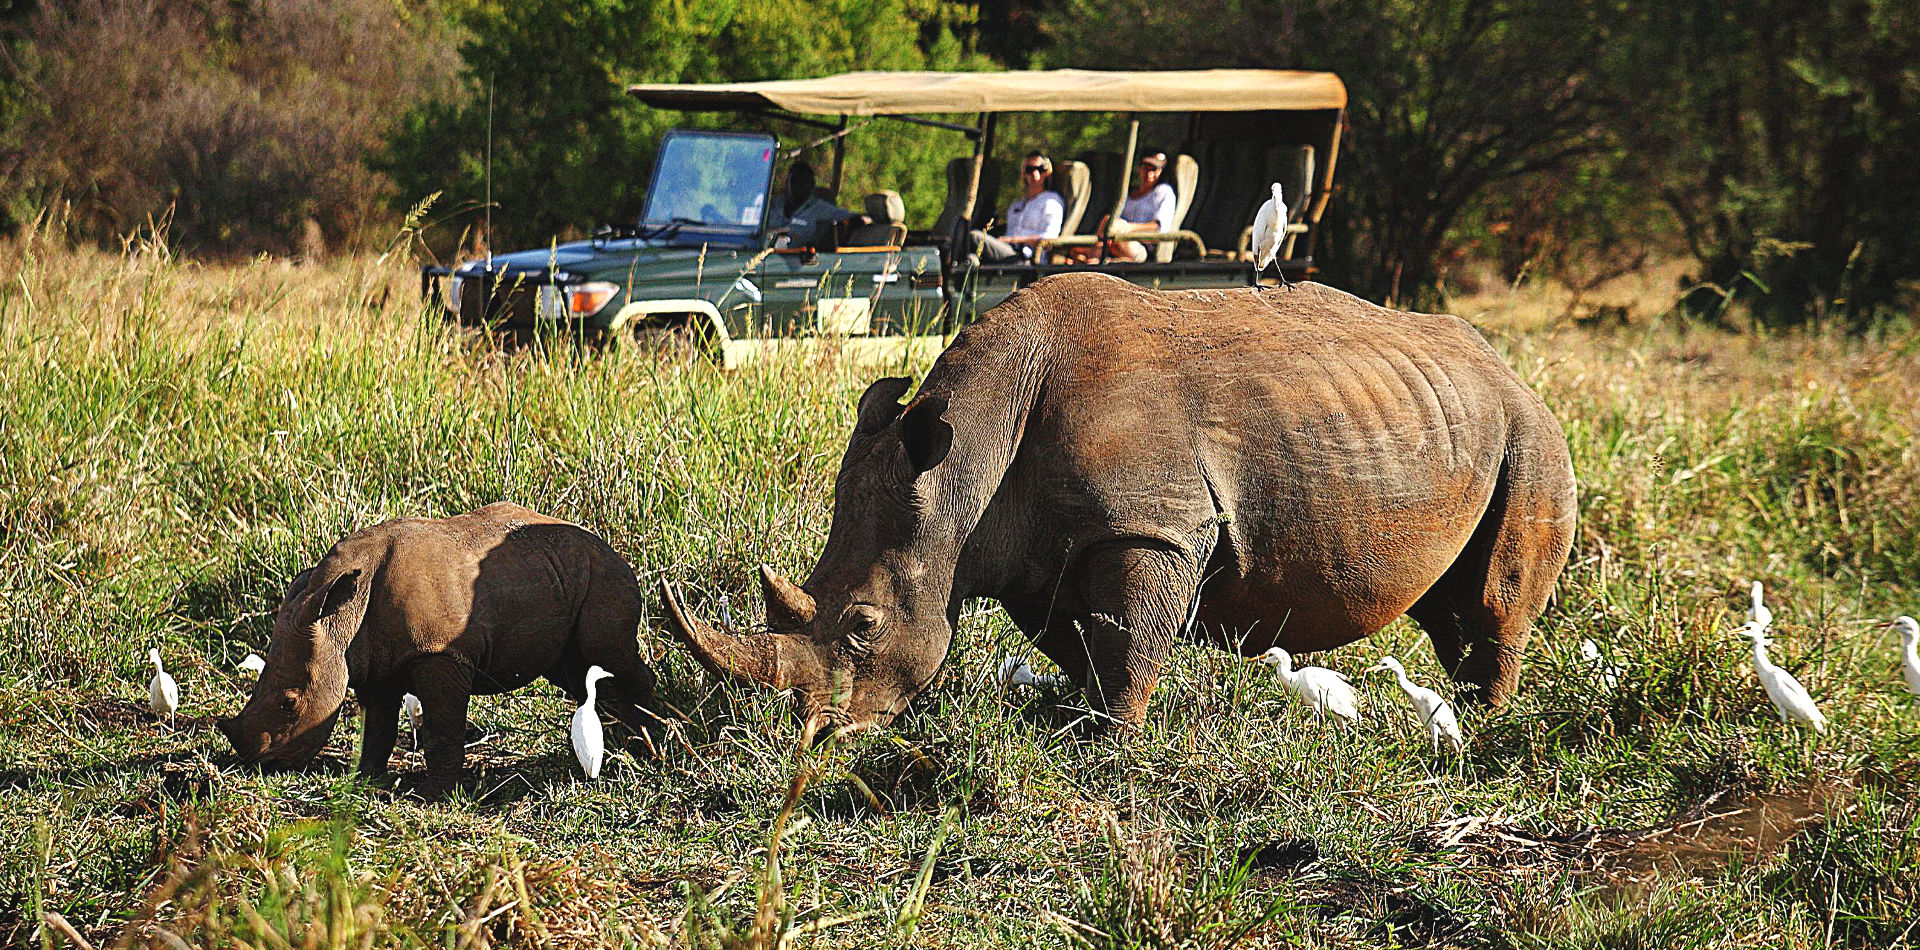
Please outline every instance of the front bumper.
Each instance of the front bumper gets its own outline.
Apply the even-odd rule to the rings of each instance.
[[[570,289],[589,282],[565,272],[518,270],[475,262],[452,267],[432,264],[421,269],[421,291],[423,299],[438,304],[444,314],[462,325],[492,329],[531,330],[542,325],[587,326],[610,311],[610,306],[589,314],[570,313],[566,303]]]

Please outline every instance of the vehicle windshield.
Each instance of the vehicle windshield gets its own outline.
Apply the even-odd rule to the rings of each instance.
[[[775,139],[763,134],[674,131],[666,136],[658,154],[642,221],[643,226],[696,225],[733,230],[757,230],[763,221],[773,168]]]

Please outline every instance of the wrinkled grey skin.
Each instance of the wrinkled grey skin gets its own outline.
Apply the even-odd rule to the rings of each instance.
[[[543,675],[579,703],[585,698],[584,677],[590,665],[601,665],[614,675],[599,686],[599,704],[637,731],[649,717],[637,705],[655,686],[654,672],[641,660],[637,636],[643,601],[632,569],[605,541],[578,526],[506,502],[442,520],[402,517],[340,539],[315,567],[295,576],[276,616],[266,667],[242,713],[217,723],[243,762],[294,766],[310,761],[327,744],[348,688],[353,688],[366,714],[359,771],[369,775],[385,772],[396,740],[402,696],[410,692],[421,700],[427,777],[418,789],[429,798],[444,794],[461,778],[469,696],[511,691]]]
[[[1275,645],[1296,653],[1328,649],[1370,635],[1404,613],[1420,622],[1467,697],[1502,702],[1515,690],[1526,637],[1568,555],[1576,514],[1572,466],[1557,420],[1468,324],[1453,317],[1390,311],[1314,283],[1285,288],[1156,293],[1103,275],[1071,274],[1041,279],[960,333],[904,408],[905,379],[880,379],[864,394],[837,480],[830,534],[814,570],[800,586],[763,567],[766,632],[720,631],[688,613],[663,584],[670,627],[709,670],[793,692],[801,717],[857,727],[887,723],[937,676],[967,598],[996,598],[1024,633],[1086,691],[1105,723],[1139,724],[1166,653],[1177,637],[1191,636],[1252,657]]]

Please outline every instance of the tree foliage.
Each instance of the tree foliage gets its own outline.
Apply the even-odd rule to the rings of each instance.
[[[1375,298],[1416,298],[1432,284],[1434,263],[1459,214],[1496,182],[1557,169],[1599,146],[1592,127],[1602,97],[1591,76],[1602,38],[1597,1],[1567,0],[1542,5],[1521,0],[1305,0],[1213,0],[1195,5],[1148,4],[1129,0],[1067,0],[1054,8],[1048,20],[1060,65],[1126,64],[1130,68],[1248,67],[1320,69],[1340,73],[1348,84],[1350,127],[1337,168],[1337,192],[1319,257],[1329,280]]]
[[[1321,257],[1329,279],[1369,296],[1421,300],[1434,284],[1437,262],[1481,236],[1514,276],[1542,263],[1601,276],[1635,264],[1648,246],[1671,234],[1699,261],[1698,281],[1716,312],[1733,293],[1776,321],[1836,313],[1855,321],[1920,304],[1920,245],[1909,222],[1920,195],[1920,178],[1909,167],[1920,146],[1920,7],[1912,0],[1650,2],[1646,0],[1441,0],[1431,3],[1408,0],[1214,0],[1176,6],[1127,0],[1055,0],[1045,19],[1058,65],[1153,67],[1247,66],[1332,69],[1349,84],[1351,121]]]
[[[346,0],[318,6],[291,0],[231,0],[219,4],[181,0],[79,0],[43,6],[21,17],[11,28],[4,110],[11,120],[0,133],[0,181],[13,220],[57,204],[68,208],[65,218],[80,236],[108,241],[151,220],[171,218],[174,238],[186,247],[217,251],[287,251],[317,235],[346,239],[388,215],[386,190],[364,161],[401,104],[429,97],[452,76],[453,62],[434,48],[443,27],[432,9],[409,11],[386,0]]]
[[[984,59],[965,53],[940,16],[944,5],[930,0],[713,0],[697,4],[666,0],[533,0],[509,4],[489,1],[470,6],[461,19],[471,38],[461,48],[469,95],[459,102],[426,105],[409,115],[382,162],[408,196],[444,191],[456,207],[480,207],[488,192],[489,141],[495,244],[538,242],[558,233],[636,217],[646,189],[651,158],[661,133],[673,126],[723,124],[729,117],[648,109],[623,92],[630,82],[745,81],[819,75],[855,69],[956,69],[988,65]],[[943,158],[962,146],[954,134],[884,123],[860,130],[849,158],[847,194],[881,186],[902,192],[914,217],[931,219],[941,200]],[[806,145],[824,134],[805,125],[783,129],[783,146]]]
[[[660,134],[674,125],[766,125],[760,118],[648,109],[624,95],[629,82],[763,80],[867,69],[1296,67],[1340,72],[1352,96],[1335,192],[1317,252],[1325,279],[1376,299],[1424,303],[1456,260],[1493,259],[1509,280],[1544,269],[1579,284],[1632,268],[1656,252],[1692,254],[1698,302],[1719,313],[1729,296],[1777,322],[1835,316],[1857,323],[1920,306],[1920,242],[1908,222],[1920,197],[1920,68],[1920,0],[1431,0],[779,0],[346,0],[317,6],[297,0],[0,0],[0,228],[57,206],[76,235],[104,241],[168,215],[181,245],[216,252],[288,251],[316,228],[330,241],[383,230],[425,195],[441,192],[442,244],[479,224],[490,196],[495,245],[524,245],[637,215]],[[855,119],[842,202],[883,187],[902,192],[913,224],[929,224],[944,196],[943,163],[968,149],[952,132]],[[1001,124],[1001,150],[1112,148],[1112,117],[1023,115]],[[785,146],[824,159],[821,128],[775,122]]]
[[[1738,0],[1627,7],[1621,32],[1628,51],[1614,80],[1624,104],[1616,134],[1645,163],[1648,197],[1670,207],[1714,294],[1703,298],[1718,307],[1723,293],[1743,293],[1760,314],[1777,322],[1832,315],[1859,323],[1887,310],[1911,311],[1920,301],[1920,245],[1913,224],[1920,183],[1912,165],[1920,147],[1920,5],[1910,0],[1855,0],[1817,5],[1790,0]]]

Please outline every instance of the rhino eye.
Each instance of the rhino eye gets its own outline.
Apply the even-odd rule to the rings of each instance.
[[[848,634],[854,636],[869,636],[879,628],[884,617],[879,609],[870,605],[856,604],[849,608],[843,618],[843,625]]]

